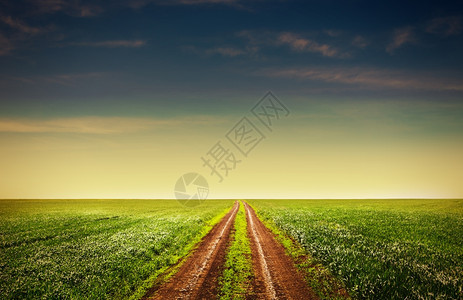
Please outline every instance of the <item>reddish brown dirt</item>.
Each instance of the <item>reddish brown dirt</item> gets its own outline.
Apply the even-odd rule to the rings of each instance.
[[[248,225],[248,235],[251,241],[252,256],[255,278],[253,289],[250,294],[249,299],[318,299],[307,285],[301,274],[297,271],[291,258],[286,255],[284,247],[274,238],[273,234],[257,217],[254,211],[248,204],[243,202],[245,206]]]
[[[186,260],[179,269],[177,273],[169,279],[166,283],[159,287],[155,287],[148,292],[142,299],[215,299],[218,292],[218,279],[222,273],[226,255],[226,251],[230,238],[230,234],[238,209],[238,201],[226,216],[206,235],[193,252]]]

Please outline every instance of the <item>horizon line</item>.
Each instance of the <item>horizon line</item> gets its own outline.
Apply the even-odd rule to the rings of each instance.
[[[448,198],[424,197],[410,198],[393,197],[389,198],[219,198],[205,199],[201,201],[216,200],[462,200],[463,198]],[[162,198],[0,198],[0,201],[9,200],[173,200],[177,201],[186,199]]]

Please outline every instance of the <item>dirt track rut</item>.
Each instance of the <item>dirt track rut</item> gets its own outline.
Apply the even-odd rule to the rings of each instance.
[[[284,247],[275,239],[272,233],[257,217],[255,212],[248,204],[244,202],[248,224],[248,236],[250,237],[255,278],[255,282],[253,286],[254,299],[317,299],[306,283],[302,276],[297,270],[290,257],[286,255]]]

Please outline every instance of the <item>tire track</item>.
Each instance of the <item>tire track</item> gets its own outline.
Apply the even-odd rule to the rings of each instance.
[[[255,242],[258,252],[258,258],[260,263],[262,267],[262,273],[264,277],[264,281],[266,288],[267,292],[267,296],[268,296],[272,299],[276,299],[276,292],[272,281],[272,277],[269,270],[261,244],[260,239],[255,228],[254,221],[254,217],[251,215],[249,207],[245,204],[247,215],[248,225],[251,230],[252,234],[252,238]]]
[[[307,285],[303,277],[297,270],[291,258],[286,255],[284,247],[274,238],[273,234],[257,217],[255,212],[247,203],[243,201],[246,211],[248,223],[248,234],[251,240],[251,244],[255,279],[254,288],[253,292],[254,296],[248,298],[257,299],[317,299],[313,292]]]

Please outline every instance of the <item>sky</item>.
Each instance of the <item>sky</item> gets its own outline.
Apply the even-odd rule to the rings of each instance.
[[[175,198],[176,183],[186,173],[197,173],[207,181],[210,198],[463,198],[463,3],[458,1],[246,0],[120,0],[116,1],[44,0],[0,1],[0,198]]]

